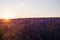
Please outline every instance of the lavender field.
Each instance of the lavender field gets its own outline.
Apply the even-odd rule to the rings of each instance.
[[[1,18],[0,23],[0,40],[60,40],[60,18],[22,18],[18,19],[10,19],[10,22],[3,22],[3,20]]]

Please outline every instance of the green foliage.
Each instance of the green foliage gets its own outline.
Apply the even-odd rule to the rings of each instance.
[[[5,32],[2,30],[0,30],[0,39],[2,39],[2,35],[3,36]]]

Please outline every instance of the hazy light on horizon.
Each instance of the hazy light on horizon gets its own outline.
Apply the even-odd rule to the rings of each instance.
[[[0,0],[0,18],[3,18],[3,14],[6,14],[4,13],[9,14],[11,14],[11,16],[9,17],[14,18],[19,18],[32,17],[60,17],[60,0]],[[6,13],[6,12],[7,12],[8,13]]]

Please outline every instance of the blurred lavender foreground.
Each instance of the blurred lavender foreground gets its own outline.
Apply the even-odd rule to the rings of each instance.
[[[21,18],[19,19],[9,19],[12,21],[8,22],[2,22],[3,20],[1,18],[0,23],[0,40],[60,40],[60,18]]]

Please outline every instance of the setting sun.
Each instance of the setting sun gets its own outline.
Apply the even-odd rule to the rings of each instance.
[[[11,19],[11,15],[7,13],[5,14],[3,14],[3,18],[6,19]]]
[[[9,15],[10,16],[11,15],[5,14],[4,17],[6,19],[10,19]]]
[[[3,23],[8,23],[12,20],[9,19],[11,19],[11,15],[9,13],[5,13],[4,15],[3,13]]]

